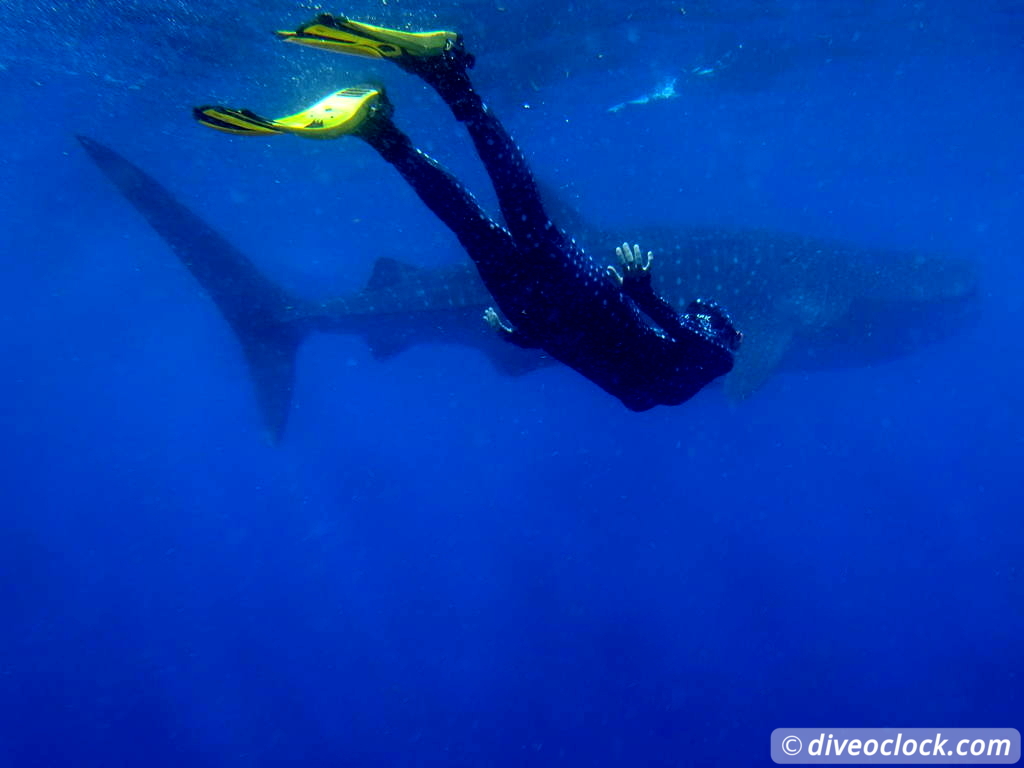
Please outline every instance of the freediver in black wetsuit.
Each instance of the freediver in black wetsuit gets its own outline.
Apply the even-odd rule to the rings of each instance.
[[[459,36],[450,32],[407,33],[368,25],[325,14],[295,31],[277,33],[290,42],[373,58],[387,58],[433,87],[467,130],[495,188],[506,227],[491,219],[459,181],[417,148],[392,120],[393,108],[380,88],[350,88],[334,93],[303,112],[273,121],[250,112],[212,105],[195,109],[195,116],[204,125],[240,135],[296,134],[317,139],[353,134],[363,139],[400,173],[429,208],[454,232],[474,263],[507,322],[490,308],[484,318],[512,344],[539,348],[587,377],[635,411],[684,402],[715,378],[730,372],[741,337],[724,310],[711,301],[694,300],[682,314],[654,292],[651,281],[652,256],[626,244],[616,248],[622,270],[602,269],[548,219],[534,179],[519,148],[473,88],[467,71],[474,65]]]

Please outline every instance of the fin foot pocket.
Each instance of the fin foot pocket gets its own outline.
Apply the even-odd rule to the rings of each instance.
[[[353,21],[341,16],[320,13],[313,21],[303,25],[294,31],[277,31],[278,37],[288,42],[324,49],[345,54],[377,59],[417,58],[439,56],[458,42],[458,35],[454,32],[443,30],[413,33]]]

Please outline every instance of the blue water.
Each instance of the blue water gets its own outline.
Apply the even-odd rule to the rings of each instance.
[[[479,39],[478,83],[542,175],[566,186],[588,218],[621,226],[660,222],[754,226],[970,258],[984,275],[979,321],[958,336],[890,362],[844,370],[778,374],[748,402],[732,403],[715,387],[682,406],[634,415],[576,374],[554,367],[517,380],[502,378],[476,350],[435,344],[377,362],[359,337],[316,336],[302,348],[290,430],[280,447],[267,445],[238,345],[202,290],[82,153],[72,134],[95,135],[152,172],[290,290],[325,297],[359,289],[379,255],[435,266],[464,259],[455,241],[378,158],[360,144],[230,139],[194,126],[188,107],[218,101],[278,113],[364,78],[383,79],[414,138],[493,201],[467,139],[433,95],[396,70],[276,44],[266,31],[303,22],[312,12],[284,2],[206,6],[195,1],[45,5],[15,0],[0,10],[8,36],[0,40],[0,219],[3,458],[0,484],[0,766],[497,766],[770,765],[769,733],[782,726],[1022,726],[1024,657],[1022,315],[1024,16],[1015,3],[805,3],[613,4],[358,3],[342,10],[357,18],[463,28]],[[608,107],[653,91],[674,76],[679,96],[610,113]]]

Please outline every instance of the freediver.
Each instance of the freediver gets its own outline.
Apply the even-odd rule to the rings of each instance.
[[[338,90],[302,112],[279,119],[263,118],[251,111],[218,106],[197,107],[193,113],[200,123],[231,134],[260,136],[288,133],[309,138],[358,137],[367,143],[407,181],[430,210],[459,238],[505,319],[490,307],[483,317],[506,340],[522,347],[539,348],[586,377],[636,411],[685,402],[714,379],[731,371],[741,338],[727,313],[715,303],[697,298],[681,314],[653,290],[651,278],[652,255],[625,243],[616,249],[622,273],[612,267],[603,270],[549,219],[522,152],[473,87],[468,73],[475,61],[458,34],[446,31],[410,33],[352,21],[340,16],[323,14],[299,29],[277,34],[288,42],[369,58],[389,60],[432,87],[466,128],[495,189],[505,226],[491,218],[457,179],[414,145],[392,120],[394,109],[381,87],[360,87]]]

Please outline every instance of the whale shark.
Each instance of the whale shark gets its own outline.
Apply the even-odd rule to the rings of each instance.
[[[558,200],[550,206],[555,221],[571,230],[585,249],[605,249],[617,243],[637,241],[655,253],[654,282],[659,294],[681,307],[696,297],[711,298],[726,306],[744,337],[733,371],[723,377],[726,393],[737,400],[751,396],[779,369],[805,370],[868,365],[906,355],[924,344],[951,337],[975,318],[979,276],[972,261],[914,252],[864,248],[818,238],[760,230],[730,230],[707,227],[649,227],[640,232],[620,232],[593,227]],[[504,374],[519,376],[557,362],[538,350],[520,348],[501,339],[481,318],[493,301],[471,263],[427,268],[386,257],[376,259],[365,287],[357,293],[320,302],[292,295],[264,275],[253,261],[179,200],[156,179],[112,149],[89,137],[77,136],[90,158],[164,241],[210,296],[242,347],[266,430],[275,442],[283,437],[291,404],[297,349],[312,332],[362,335],[376,358],[387,359],[419,343],[449,343],[480,349]]]

